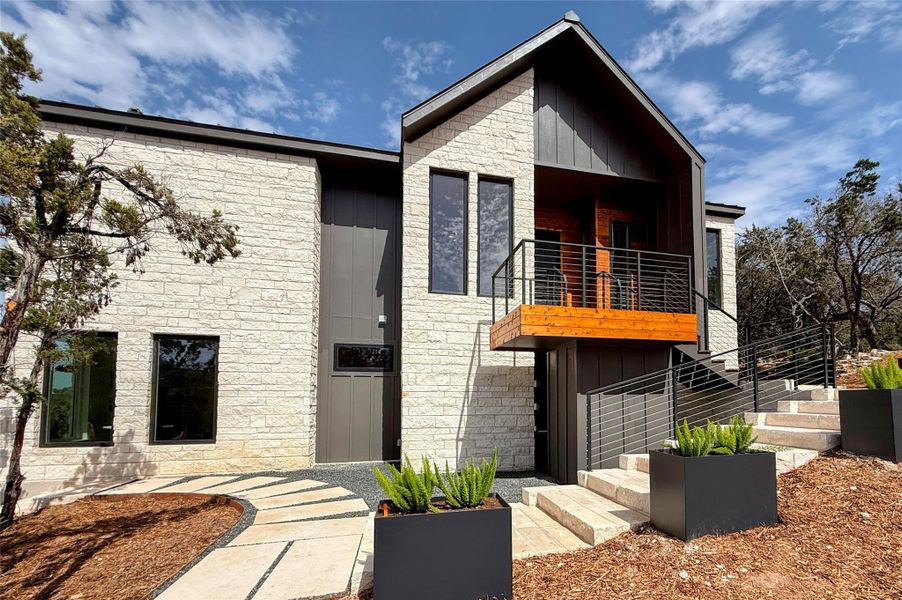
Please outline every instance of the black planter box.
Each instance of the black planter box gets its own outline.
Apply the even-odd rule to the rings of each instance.
[[[383,516],[380,509],[376,514],[374,526],[374,600],[469,600],[486,599],[511,600],[512,594],[511,508],[500,496],[493,494],[502,507],[471,510],[452,510],[435,513]]]
[[[902,462],[902,389],[886,390],[840,390],[839,395],[841,438],[843,449],[853,453],[877,457],[897,463]]]
[[[712,455],[701,457],[685,457],[663,450],[650,452],[649,474],[650,478],[650,518],[653,526],[663,532],[686,541],[705,535],[734,532],[754,527],[778,523],[776,483],[776,454],[767,452],[732,455]]]

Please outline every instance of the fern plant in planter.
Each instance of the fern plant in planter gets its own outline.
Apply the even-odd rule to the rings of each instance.
[[[675,429],[676,443],[672,449],[650,452],[649,463],[651,523],[658,529],[683,540],[690,540],[710,533],[725,533],[777,522],[776,497],[776,455],[771,452],[756,452],[750,448],[755,441],[753,426],[736,417],[726,425],[709,422],[704,426],[690,428],[686,420]]]
[[[843,449],[858,454],[878,457],[897,463],[902,462],[902,435],[897,433],[902,431],[902,371],[895,356],[889,356],[883,361],[877,362],[859,371],[869,389],[860,389],[854,390],[844,389],[839,391],[840,424],[842,444]]]
[[[443,478],[437,466],[424,457],[419,472],[406,456],[400,470],[389,465],[387,474],[376,468],[374,475],[388,498],[382,501],[374,522],[374,600],[410,600],[435,597],[436,592],[445,598],[512,597],[511,540],[511,509],[500,496],[491,493],[498,463],[497,450],[490,460],[482,460],[480,467],[470,461],[459,471],[454,471],[446,464]],[[442,491],[443,498],[433,497],[435,487]],[[494,502],[485,502],[490,496]]]

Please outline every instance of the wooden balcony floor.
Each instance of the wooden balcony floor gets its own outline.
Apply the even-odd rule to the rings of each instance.
[[[494,324],[490,331],[490,345],[492,350],[541,350],[573,339],[590,340],[595,339],[664,341],[678,343],[698,341],[697,315],[689,313],[679,313],[537,305],[520,305]]]

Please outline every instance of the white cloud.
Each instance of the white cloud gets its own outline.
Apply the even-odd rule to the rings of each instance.
[[[837,46],[837,51],[848,45],[857,43],[873,38],[880,40],[887,51],[902,51],[902,3],[894,0],[879,2],[845,2],[831,6],[830,12],[835,15],[827,24],[827,27],[840,36]]]
[[[797,79],[798,86],[797,97],[798,101],[804,104],[814,104],[833,99],[849,91],[852,87],[853,83],[851,78],[828,70],[819,70],[802,73]]]
[[[759,91],[763,94],[772,94],[776,92],[793,92],[800,103],[810,105],[831,100],[847,92],[852,88],[853,82],[850,77],[825,69],[815,69],[817,63],[806,50],[791,52],[787,50],[785,40],[776,27],[771,27],[754,34],[744,40],[731,51],[732,67],[730,74],[733,79],[757,79],[760,86]]]
[[[312,100],[304,100],[305,115],[309,118],[324,124],[328,124],[335,120],[340,108],[338,100],[321,91],[314,93]]]
[[[401,42],[386,36],[382,44],[384,49],[395,58],[395,62],[398,72],[393,80],[396,86],[396,92],[382,102],[383,118],[379,126],[386,136],[387,146],[396,147],[400,144],[400,116],[404,110],[414,106],[434,93],[433,89],[421,80],[423,76],[447,71],[454,62],[447,55],[451,48],[443,41],[417,42]]]
[[[696,81],[681,81],[665,73],[658,72],[644,74],[640,79],[640,83],[657,97],[666,99],[676,120],[684,127],[696,133],[703,138],[724,134],[742,134],[757,137],[768,137],[788,126],[791,121],[789,117],[761,110],[748,103],[735,103],[726,101],[722,96],[717,86],[710,82]]]
[[[653,31],[640,38],[631,58],[627,63],[628,68],[635,72],[648,71],[657,67],[666,60],[672,60],[687,50],[721,44],[735,39],[752,23],[759,14],[774,3],[769,1],[751,2],[735,2],[712,0],[685,1],[673,0],[661,0],[651,3],[653,10],[660,12],[676,11],[674,17],[665,28]]]

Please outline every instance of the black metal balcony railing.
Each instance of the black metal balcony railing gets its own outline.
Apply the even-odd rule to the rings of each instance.
[[[684,255],[547,241],[521,240],[492,276],[493,323],[521,304],[682,313],[695,313],[695,301],[692,284],[692,258]]]

